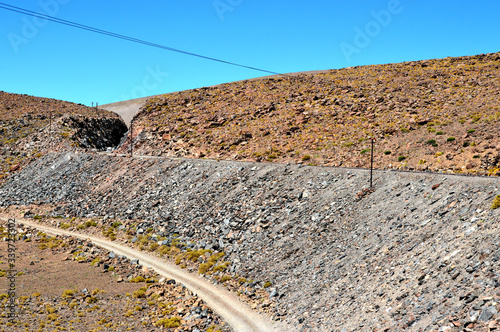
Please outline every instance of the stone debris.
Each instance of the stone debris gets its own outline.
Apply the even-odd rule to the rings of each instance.
[[[29,206],[25,216],[37,216],[31,210],[48,205],[47,216],[97,218],[104,226],[120,219],[135,247],[146,237],[148,245],[155,241],[162,245],[173,245],[183,254],[203,249],[213,251],[190,264],[184,257],[179,263],[194,271],[196,266],[209,262],[210,255],[223,251],[227,266],[206,276],[215,282],[227,274],[232,281],[226,283],[254,308],[268,312],[275,318],[309,331],[400,330],[428,331],[449,330],[486,330],[498,320],[500,239],[498,226],[500,209],[490,210],[491,203],[500,188],[497,179],[430,174],[418,174],[375,171],[374,176],[374,191],[360,200],[357,194],[368,187],[369,173],[365,171],[301,166],[194,160],[134,159],[80,153],[67,162],[63,153],[44,157],[10,178],[0,189],[0,204],[6,211],[15,206]]]

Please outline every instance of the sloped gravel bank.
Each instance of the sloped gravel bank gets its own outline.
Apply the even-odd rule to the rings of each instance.
[[[0,189],[0,205],[4,207],[12,205],[48,204],[56,206],[51,213],[61,215],[145,220],[136,229],[138,234],[151,227],[161,236],[177,233],[184,242],[195,241],[194,248],[222,249],[231,263],[227,272],[251,277],[256,280],[271,280],[270,297],[274,303],[275,319],[282,319],[305,330],[323,331],[380,330],[483,330],[497,326],[500,296],[499,270],[500,248],[500,209],[491,210],[490,206],[500,187],[499,178],[472,178],[447,175],[375,172],[375,192],[366,192],[369,172],[295,165],[129,158],[84,154],[57,154],[44,157],[9,179]]]

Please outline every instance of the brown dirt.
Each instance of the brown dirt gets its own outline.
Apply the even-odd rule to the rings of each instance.
[[[137,154],[179,157],[302,163],[316,165],[359,167],[369,167],[370,137],[375,139],[375,168],[443,171],[454,173],[487,174],[500,174],[500,141],[498,134],[500,115],[497,96],[500,91],[500,53],[485,55],[349,68],[335,70],[243,81],[157,96],[149,100],[135,117],[133,139]],[[127,143],[122,152],[129,148]]]

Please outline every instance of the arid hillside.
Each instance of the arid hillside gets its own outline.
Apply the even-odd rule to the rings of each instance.
[[[336,70],[281,76],[238,82],[168,94],[150,99],[134,120],[134,147],[142,154],[184,157],[303,163],[317,165],[368,167],[370,138],[375,138],[375,167],[382,168],[411,169],[480,174],[499,174],[500,150],[499,126],[500,122],[500,110],[498,102],[500,90],[500,53],[484,55],[348,68]]]
[[[120,117],[114,113],[82,105],[53,99],[36,97],[25,95],[7,93],[0,90],[0,180],[23,166],[51,150],[62,150],[80,148],[94,148],[101,149],[111,146],[116,146],[127,129]]]

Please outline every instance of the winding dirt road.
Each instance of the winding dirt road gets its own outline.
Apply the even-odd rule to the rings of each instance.
[[[119,255],[124,255],[130,259],[139,259],[141,264],[154,269],[159,274],[168,278],[174,279],[196,294],[202,299],[232,327],[234,331],[250,332],[285,331],[293,331],[291,327],[286,327],[280,323],[274,322],[264,316],[253,311],[226,290],[216,286],[208,282],[200,277],[189,273],[165,261],[147,254],[119,244],[93,236],[84,235],[38,224],[22,218],[16,218],[17,223],[33,227],[53,235],[67,235],[82,239],[88,239],[96,245],[111,251]],[[8,216],[0,216],[5,220]]]

